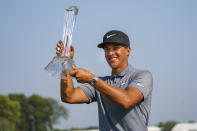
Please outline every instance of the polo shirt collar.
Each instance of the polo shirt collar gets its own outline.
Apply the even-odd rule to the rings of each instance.
[[[124,70],[117,75],[116,75],[112,73],[111,74],[112,77],[123,77],[124,76],[129,72],[133,70],[133,67],[129,64]]]

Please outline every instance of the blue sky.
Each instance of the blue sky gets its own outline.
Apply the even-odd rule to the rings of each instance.
[[[197,90],[196,78],[197,70],[197,55],[196,51],[197,47],[197,0],[191,0],[123,0],[57,0],[0,0],[0,57],[1,61],[0,68],[0,94],[19,93],[23,93],[28,96],[35,93],[47,97],[52,97],[60,102],[60,97],[59,80],[48,76],[43,69],[53,57],[55,54],[55,44],[62,38],[64,14],[64,9],[75,4],[79,9],[79,13],[73,35],[73,44],[75,48],[75,62],[77,66],[84,68],[99,76],[109,75],[111,71],[104,58],[103,51],[95,46],[102,41],[103,35],[108,31],[114,29],[121,30],[129,35],[130,38],[132,51],[128,62],[135,67],[141,69],[147,69],[152,72],[154,79],[154,87],[150,120],[150,125],[154,125],[162,121],[173,120],[186,123],[189,119],[197,121],[196,113],[197,114],[196,94]],[[71,105],[62,103],[69,111],[69,119],[56,126],[61,128],[84,127],[98,125],[97,108],[96,103],[87,105],[88,104]],[[79,85],[75,81],[76,86]]]

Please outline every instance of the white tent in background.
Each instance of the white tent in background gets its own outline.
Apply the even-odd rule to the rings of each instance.
[[[172,129],[172,131],[197,131],[197,123],[182,123],[175,125]]]
[[[161,129],[159,127],[155,126],[149,126],[148,129],[148,131],[161,131]]]

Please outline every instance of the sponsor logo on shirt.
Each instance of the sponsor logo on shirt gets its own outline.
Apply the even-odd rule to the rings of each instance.
[[[139,83],[135,84],[142,87],[145,87],[143,84]]]

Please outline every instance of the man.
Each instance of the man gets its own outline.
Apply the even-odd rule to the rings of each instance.
[[[94,74],[84,69],[73,66],[74,70],[66,75],[67,80],[63,79],[61,81],[61,98],[63,102],[70,103],[90,103],[96,101],[98,105],[99,125],[99,131],[147,131],[147,128],[150,110],[153,85],[152,84],[152,76],[149,71],[139,70],[132,67],[128,62],[128,58],[131,50],[128,36],[124,32],[113,30],[106,33],[103,38],[103,42],[98,45],[99,48],[103,48],[105,53],[105,57],[107,62],[111,68],[112,72],[110,76],[98,77]],[[76,78],[77,82],[82,83],[87,83],[80,86],[81,87],[74,88],[74,87],[71,75]],[[62,45],[61,40],[57,46],[57,55],[61,55],[62,49]],[[74,55],[74,49],[75,48],[71,47],[71,59]]]

